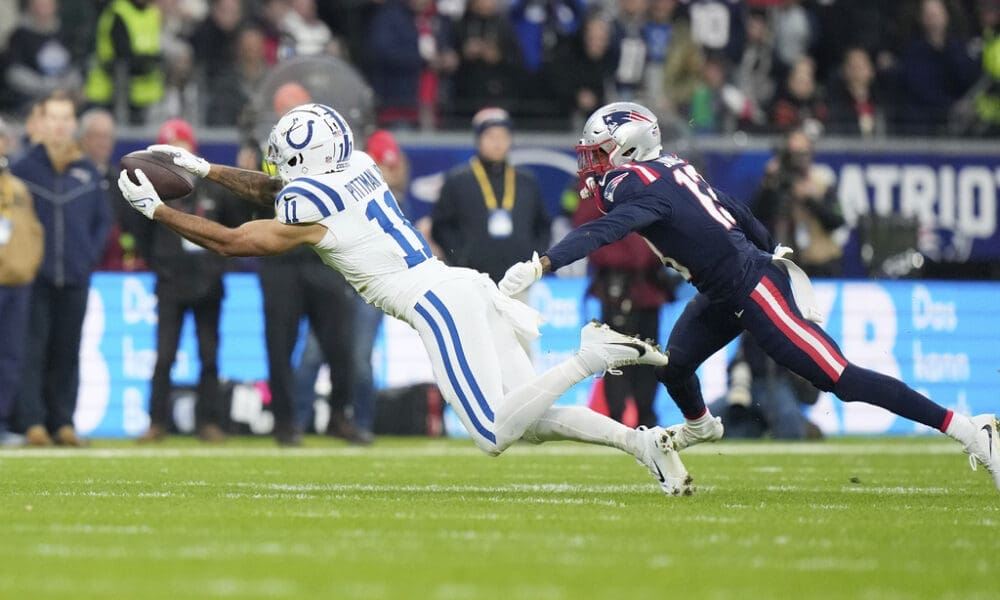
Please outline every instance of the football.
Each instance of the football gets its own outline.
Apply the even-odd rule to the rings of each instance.
[[[143,150],[133,152],[126,155],[121,159],[121,168],[128,172],[128,176],[133,182],[138,183],[134,173],[134,169],[141,169],[148,178],[160,196],[162,200],[166,201],[180,199],[193,192],[195,176],[173,163],[170,157],[162,153]]]

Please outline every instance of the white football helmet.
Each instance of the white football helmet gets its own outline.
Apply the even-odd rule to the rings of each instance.
[[[302,105],[292,109],[283,116],[274,127],[269,136],[266,160],[272,165],[283,182],[287,183],[295,178],[345,170],[349,164],[353,147],[353,134],[345,119],[333,109],[325,105],[316,103]]]
[[[583,182],[589,177],[597,177],[614,168],[633,161],[651,160],[659,156],[662,148],[660,132],[656,116],[644,106],[631,102],[615,102],[597,109],[586,121],[579,143],[575,148],[578,156],[578,174]]]

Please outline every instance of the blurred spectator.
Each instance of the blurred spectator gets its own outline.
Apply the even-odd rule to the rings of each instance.
[[[377,9],[370,23],[367,41],[370,79],[378,102],[378,125],[388,127],[400,125],[414,127],[422,123],[429,126],[437,121],[440,76],[452,73],[458,67],[458,57],[453,49],[449,23],[434,13],[434,2],[430,0],[388,0]]]
[[[191,120],[201,120],[201,107],[199,103],[199,86],[202,82],[196,80],[195,56],[190,41],[193,31],[203,21],[204,13],[186,0],[159,0],[162,21],[161,38],[164,74],[164,98],[147,113],[147,122],[158,123],[174,118],[185,118]]]
[[[739,348],[728,368],[729,386],[726,396],[712,404],[709,410],[723,420],[727,436],[737,439],[766,437],[782,440],[822,439],[822,433],[817,426],[806,419],[802,412],[802,405],[813,405],[818,397],[816,390],[805,380],[778,364],[766,354],[752,336],[745,333],[740,336]],[[802,395],[800,391],[806,388],[807,395]]]
[[[617,330],[637,335],[643,338],[659,339],[660,309],[664,304],[673,300],[675,283],[660,260],[638,234],[631,233],[620,241],[603,247],[590,254],[589,259],[591,273],[587,293],[601,302],[601,320]],[[628,397],[633,399],[638,413],[638,425],[653,427],[659,423],[653,406],[658,386],[655,374],[652,370],[635,367],[624,367],[621,376],[604,378],[604,393],[610,417],[622,423]],[[601,212],[593,200],[580,201],[573,220],[575,228],[601,217]]]
[[[855,136],[872,137],[885,132],[885,118],[881,96],[875,85],[875,70],[868,53],[862,48],[849,48],[845,54],[842,65],[837,76],[828,88],[830,111],[828,129],[830,133]]]
[[[510,265],[530,257],[533,251],[541,252],[549,246],[550,222],[537,182],[530,170],[512,166],[508,161],[511,144],[511,121],[507,112],[498,108],[484,108],[475,115],[472,122],[476,141],[476,154],[467,165],[456,166],[447,175],[432,213],[432,237],[442,248],[450,265],[472,268],[487,274],[498,283]]]
[[[372,14],[384,0],[339,0],[332,2],[324,0],[316,3],[319,19],[329,26],[337,47],[338,52],[337,56],[346,60],[350,59],[355,65],[360,67],[365,58],[365,39],[368,24]]]
[[[513,0],[508,10],[523,53],[524,65],[528,73],[537,74],[542,66],[546,56],[550,55],[561,42],[576,36],[584,9],[584,0]]]
[[[576,39],[562,44],[556,49],[550,61],[545,68],[545,89],[553,110],[553,116],[567,118],[574,130],[582,126],[584,120],[598,107],[608,102],[616,66],[612,45],[612,31],[610,19],[602,13],[594,13],[586,18]],[[567,121],[561,121],[562,127],[566,126]]]
[[[62,24],[62,39],[70,53],[75,67],[81,74],[85,74],[95,46],[95,39],[98,17],[106,2],[82,2],[71,0],[62,0],[59,4],[59,17]]]
[[[164,63],[164,98],[146,111],[146,120],[153,123],[166,121],[172,118],[185,118],[193,121],[201,118],[202,110],[200,98],[204,92],[205,84],[197,79],[193,51],[190,45],[183,43],[174,46],[171,56]]]
[[[82,328],[90,288],[90,276],[102,255],[112,219],[107,197],[101,185],[104,180],[93,164],[82,153],[74,138],[77,125],[74,103],[67,95],[56,92],[45,100],[42,106],[42,143],[33,147],[11,167],[11,172],[25,182],[35,199],[35,210],[45,230],[45,251],[41,270],[33,285],[25,367],[17,404],[19,418],[25,426],[28,444],[51,445],[53,433],[57,443],[75,446],[83,445],[73,426],[79,380],[79,359]]]
[[[16,153],[11,153],[10,158],[11,165],[21,157],[29,152],[34,145],[42,143],[44,130],[44,110],[45,98],[32,103],[25,119],[23,133],[20,140],[19,149]]]
[[[646,70],[647,50],[644,38],[644,29],[646,24],[649,0],[617,0],[617,10],[614,22],[613,34],[614,46],[618,58],[615,74],[616,93],[619,99],[632,100],[636,98],[642,87]]]
[[[822,132],[829,117],[828,107],[822,98],[816,85],[814,63],[805,55],[796,62],[789,72],[784,85],[781,89],[771,109],[771,124],[780,131],[786,131],[795,128],[802,128],[812,135],[818,135]]]
[[[689,113],[691,126],[695,131],[706,132],[731,132],[747,124],[759,125],[766,121],[763,112],[737,87],[729,82],[728,67],[724,55],[714,53],[707,57],[704,64],[702,81],[696,88],[692,96]]]
[[[208,87],[209,97],[217,89],[212,86],[217,83],[219,77],[231,71],[236,63],[237,55],[236,42],[244,16],[241,0],[212,0],[208,17],[194,30],[190,40],[203,86]]]
[[[831,2],[813,2],[815,30],[815,41],[811,54],[817,62],[817,80],[827,81],[835,77],[842,64],[847,51],[852,48],[864,48],[873,62],[879,62],[878,70],[882,71],[890,66],[892,54],[899,44],[901,2],[874,2],[870,0],[835,0]]]
[[[705,56],[700,46],[692,38],[687,22],[679,21],[673,28],[664,69],[663,89],[658,100],[654,98],[653,108],[661,118],[661,128],[665,129],[672,121],[683,120],[685,129],[691,99],[702,78]]]
[[[942,0],[923,0],[920,6],[921,37],[912,42],[900,57],[898,68],[900,109],[897,126],[898,132],[909,134],[930,134],[941,133],[948,119],[950,110],[975,81],[978,75],[978,67],[966,51],[962,41],[949,33],[949,14]]]
[[[690,17],[691,34],[694,42],[706,50],[724,53],[729,60],[734,62],[739,59],[743,45],[743,20],[744,2],[740,0],[680,0],[686,6]]]
[[[328,26],[318,18],[315,0],[291,0],[291,10],[286,13],[282,21],[282,30],[286,34],[289,47],[289,54],[296,56],[310,56],[322,54],[329,54],[335,56],[342,56],[343,52],[338,41],[334,38]]]
[[[654,104],[657,97],[661,95],[664,83],[664,67],[674,28],[675,13],[677,6],[677,0],[650,0],[648,15],[642,30],[642,34],[646,49],[646,63],[643,82],[642,100],[645,105]]]
[[[977,8],[981,30],[979,36],[970,44],[978,58],[982,68],[981,77],[963,99],[955,112],[955,121],[951,130],[956,133],[968,134],[986,137],[996,137],[1000,132],[1000,34],[1000,3],[996,0],[977,0]]]
[[[251,100],[267,72],[265,38],[261,31],[252,27],[243,27],[236,37],[236,62],[220,74],[207,88],[208,96],[204,122],[210,126],[236,126],[244,109]]]
[[[279,55],[283,45],[284,34],[280,28],[286,14],[291,10],[290,0],[263,0],[254,18],[254,22],[264,36],[265,60],[270,65],[276,64],[283,56]]]
[[[19,0],[0,0],[0,51],[6,50],[8,38],[17,25],[20,15]]]
[[[738,65],[735,70],[734,83],[748,98],[753,105],[760,108],[770,106],[775,90],[774,46],[766,14],[759,10],[750,10],[746,18],[746,44]]]
[[[196,408],[196,429],[198,438],[206,442],[220,442],[226,438],[221,426],[225,417],[220,395],[217,360],[219,339],[219,322],[224,290],[222,277],[228,266],[228,260],[184,239],[167,229],[155,226],[152,221],[143,219],[135,223],[139,251],[156,275],[157,317],[157,357],[151,383],[150,404],[150,426],[140,441],[159,441],[167,436],[172,422],[171,405],[171,370],[175,362],[181,330],[187,313],[193,314],[198,344],[198,355],[200,366]],[[193,194],[171,202],[172,208],[206,217],[230,227],[238,226],[246,220],[241,202],[223,187],[204,179],[197,179]],[[175,119],[165,122],[159,129],[157,143],[175,145],[197,153],[197,142],[192,128],[186,121]]]
[[[844,224],[835,187],[826,175],[813,164],[813,148],[811,138],[801,130],[795,130],[786,135],[779,153],[766,164],[764,179],[753,200],[753,212],[769,230],[777,242],[793,249],[795,262],[811,277],[836,277],[842,275],[842,244],[833,233]]]
[[[160,101],[164,93],[164,74],[161,63],[161,15],[153,0],[112,0],[99,17],[96,38],[96,61],[89,72],[84,93],[90,102],[110,110],[122,120],[126,120],[118,106],[128,105],[128,122],[135,125],[144,123],[146,109]]]
[[[113,221],[102,257],[97,267],[98,271],[128,271],[145,270],[146,264],[136,253],[135,238],[122,223],[135,221],[134,212],[129,210],[121,197],[117,184],[119,169],[111,160],[115,142],[115,126],[111,114],[104,109],[94,108],[82,114],[79,121],[78,138],[80,147],[85,157],[93,163],[102,177],[101,185],[109,202],[109,209],[113,216]]]
[[[57,0],[30,0],[21,23],[13,32],[9,40],[5,79],[15,107],[19,110],[26,107],[32,101],[43,98],[55,90],[60,89],[74,93],[79,89],[82,79],[64,39],[63,28],[59,18]]]
[[[776,56],[782,67],[782,71],[794,68],[807,54],[814,35],[808,13],[802,5],[801,0],[785,0],[782,4],[772,12],[772,27]]]
[[[161,43],[164,56],[168,63],[177,52],[182,52],[181,47],[186,47],[190,51],[190,39],[194,31],[205,20],[205,14],[191,6],[189,2],[182,0],[158,0],[158,5],[160,9],[162,25]]]
[[[42,227],[35,214],[31,195],[24,183],[8,171],[7,156],[11,139],[5,123],[0,119],[0,316],[0,338],[3,342],[0,346],[0,447],[22,445],[24,437],[11,432],[11,419],[22,370],[22,360],[27,342],[32,282],[41,263],[44,243]]]
[[[456,28],[456,47],[460,55],[460,62],[454,78],[455,91],[454,112],[460,116],[472,115],[480,107],[486,105],[499,105],[511,108],[516,104],[519,86],[519,79],[523,73],[522,54],[510,20],[500,7],[498,0],[470,0],[465,12]]]

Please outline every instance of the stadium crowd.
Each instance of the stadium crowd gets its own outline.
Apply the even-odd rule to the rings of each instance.
[[[1000,123],[1000,42],[996,37],[1000,8],[997,0],[904,0],[892,3],[860,0],[311,0],[122,0],[87,2],[48,0],[0,0],[0,69],[3,73],[0,112],[23,118],[33,101],[59,87],[89,104],[113,106],[116,89],[125,90],[133,124],[157,124],[177,116],[197,125],[233,126],[268,69],[292,56],[332,55],[349,62],[362,73],[375,92],[379,126],[416,128],[465,127],[470,116],[484,105],[504,106],[525,129],[575,129],[594,108],[613,100],[636,100],[654,108],[667,134],[671,124],[699,132],[776,132],[801,126],[846,135],[992,135]],[[128,79],[128,86],[115,86],[118,76]]]
[[[12,276],[0,255],[0,310],[17,311],[27,330],[7,332],[33,341],[15,353],[0,354],[0,445],[10,429],[12,443],[83,445],[72,427],[80,338],[92,270],[155,271],[161,312],[172,306],[173,321],[160,313],[152,422],[144,441],[159,441],[172,431],[170,371],[184,311],[203,313],[202,377],[196,431],[205,442],[224,439],[216,361],[222,271],[255,268],[263,284],[275,438],[282,445],[295,445],[312,426],[355,443],[370,443],[376,418],[370,354],[380,315],[370,315],[342,280],[319,280],[313,269],[332,277],[310,250],[290,258],[315,261],[292,278],[282,257],[249,263],[218,261],[205,273],[177,264],[207,264],[199,249],[170,234],[157,241],[125,214],[111,160],[116,125],[128,124],[159,132],[160,142],[196,144],[195,132],[207,127],[240,128],[238,166],[254,169],[261,165],[259,129],[274,122],[253,111],[269,73],[302,57],[324,57],[361,75],[373,91],[376,133],[357,132],[406,207],[409,164],[389,130],[474,129],[477,158],[450,171],[432,213],[415,224],[448,263],[474,267],[498,279],[517,257],[546,248],[550,233],[590,220],[571,182],[560,215],[546,215],[530,171],[507,164],[511,130],[575,131],[595,108],[615,100],[636,100],[655,111],[666,138],[693,133],[783,134],[751,205],[778,240],[792,248],[810,276],[839,277],[845,229],[834,189],[812,162],[812,143],[819,133],[867,137],[926,135],[991,137],[1000,129],[1000,0],[908,0],[882,3],[859,0],[371,0],[110,0],[106,1],[0,0],[0,114],[23,127],[0,128],[0,176],[15,175],[28,182],[46,245],[26,253],[22,272]],[[665,278],[658,259],[637,238],[592,259],[590,294],[601,301],[604,319],[631,330],[657,331],[659,306],[673,300],[674,279]],[[769,414],[763,427],[775,437],[805,437],[816,432],[800,419],[798,404],[815,402],[815,393],[797,394],[790,373],[736,358],[725,404]],[[619,419],[655,425],[652,403],[656,385],[630,374],[601,390],[606,412]],[[66,233],[61,226],[61,178],[83,174],[92,187],[93,226]],[[320,298],[341,297],[345,307],[334,319],[319,318],[313,302],[285,302],[277,291],[295,285]],[[277,117],[293,106],[317,99],[294,81],[264,95]],[[330,416],[325,426],[313,422],[317,369],[329,362]],[[191,214],[204,214],[236,202],[202,186],[188,204]],[[312,325],[312,357],[293,369],[291,355],[304,313]],[[774,380],[785,387],[784,401],[771,407],[752,385]],[[916,245],[917,225],[907,222],[881,235],[903,237],[902,250]],[[30,199],[18,187],[3,191],[4,203],[30,211]],[[499,200],[521,212],[512,221],[489,219]],[[994,261],[987,270],[973,264],[977,278],[995,278],[1000,268]],[[904,274],[878,272],[876,261],[868,261],[873,276],[917,276],[919,266]],[[950,263],[938,276],[969,276]],[[860,223],[871,238],[877,238],[879,223]],[[67,237],[88,252],[63,252]],[[760,435],[758,417],[747,435]]]

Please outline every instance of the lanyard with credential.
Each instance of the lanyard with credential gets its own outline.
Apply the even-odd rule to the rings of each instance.
[[[471,158],[471,167],[481,189],[487,209],[492,211],[497,209],[497,201],[493,187],[489,181],[482,163],[478,157]],[[508,211],[512,210],[515,200],[515,172],[512,166],[508,164],[505,169],[504,190],[502,205],[503,210]]]

